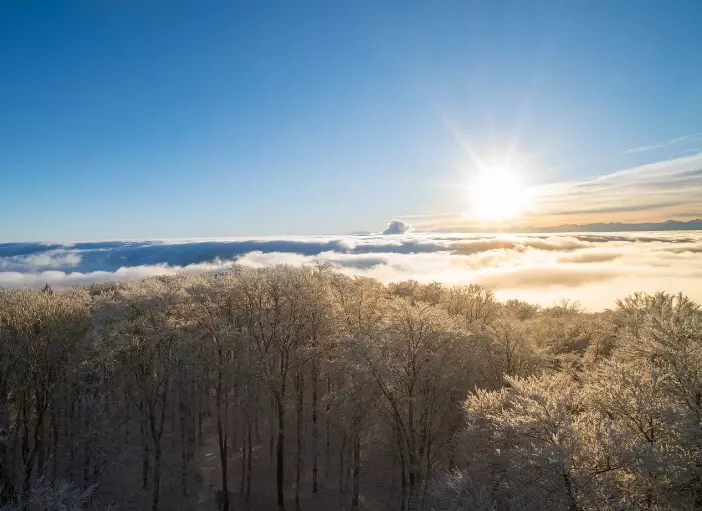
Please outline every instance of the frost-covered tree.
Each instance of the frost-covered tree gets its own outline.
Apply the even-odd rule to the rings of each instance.
[[[236,268],[226,272],[170,276],[66,290],[0,291],[0,509],[101,509],[113,503],[120,509],[324,509],[477,510],[702,509],[702,314],[697,304],[682,295],[640,293],[621,299],[613,310],[593,313],[568,300],[543,308],[520,301],[498,302],[490,291],[476,285],[448,286],[407,281],[385,285],[371,278],[348,277],[320,264],[308,267]]]
[[[56,455],[56,436],[50,437],[49,424],[52,411],[59,403],[60,396],[71,376],[81,362],[80,356],[90,324],[90,318],[86,295],[78,290],[59,294],[34,291],[20,291],[0,294],[0,326],[4,367],[1,384],[6,401],[2,404],[5,434],[3,450],[5,455],[1,461],[6,488],[17,488],[23,500],[29,499],[34,478],[43,478],[46,474],[50,457]],[[8,459],[19,461],[19,481],[13,467],[4,466]],[[8,453],[7,443],[11,446]]]
[[[695,509],[700,504],[700,386],[702,382],[702,322],[698,306],[683,296],[660,294],[653,295],[639,294],[621,301],[617,310],[597,317],[577,314],[576,322],[562,323],[577,313],[568,307],[548,311],[545,319],[549,334],[538,340],[538,346],[577,346],[570,356],[581,352],[587,361],[557,368],[548,365],[544,374],[523,378],[505,377],[506,385],[498,391],[478,390],[470,394],[467,404],[469,423],[466,438],[480,446],[480,455],[466,457],[466,474],[481,483],[480,491],[486,491],[494,501],[522,509]],[[480,477],[479,469],[490,471],[491,477]],[[571,332],[573,341],[569,342],[563,332]]]
[[[427,482],[437,461],[441,459],[443,451],[461,422],[462,415],[458,405],[465,394],[470,373],[467,369],[464,337],[455,329],[455,322],[444,310],[425,303],[413,303],[404,299],[397,299],[389,303],[385,321],[376,327],[357,334],[352,340],[356,348],[350,351],[357,364],[367,372],[367,378],[374,382],[378,390],[377,409],[393,428],[400,464],[402,487],[402,507],[412,510],[422,509],[427,491]]]

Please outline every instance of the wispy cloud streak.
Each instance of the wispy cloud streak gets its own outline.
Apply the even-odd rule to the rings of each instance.
[[[688,135],[671,139],[653,144],[640,146],[626,150],[625,153],[636,153],[648,151],[666,147],[689,141],[698,140],[702,139],[702,133],[695,133],[697,134]]]
[[[595,217],[600,217],[595,221],[639,221],[644,219],[651,221],[675,217],[682,211],[702,210],[702,153],[695,155],[633,168],[590,179],[544,185],[533,188],[534,206],[530,219],[553,220],[553,216],[567,216],[577,223],[585,223]]]

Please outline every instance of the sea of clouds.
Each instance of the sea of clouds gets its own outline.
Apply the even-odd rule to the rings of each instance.
[[[323,236],[111,241],[62,243],[0,243],[0,287],[9,288],[51,286],[57,288],[117,280],[133,280],[149,276],[223,269],[237,265],[264,267],[279,264],[301,265],[322,262],[345,274],[370,276],[386,282],[408,279],[451,284],[477,283],[494,290],[500,299],[519,298],[547,306],[562,298],[577,300],[590,309],[597,310],[613,306],[616,299],[636,291],[684,292],[702,304],[702,232],[582,233],[505,235],[418,233],[396,226],[386,234]]]

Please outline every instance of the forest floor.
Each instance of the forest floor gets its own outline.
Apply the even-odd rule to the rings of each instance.
[[[194,463],[199,476],[198,481],[200,487],[198,492],[197,501],[198,509],[207,510],[216,510],[216,489],[219,484],[218,468],[219,462],[217,437],[213,435],[207,435],[204,440],[204,445],[199,447],[195,456]]]

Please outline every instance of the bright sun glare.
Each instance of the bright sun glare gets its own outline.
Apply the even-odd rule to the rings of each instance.
[[[482,220],[489,221],[501,221],[516,218],[523,214],[530,207],[530,199],[528,190],[523,184],[517,174],[509,169],[499,167],[483,168],[478,175],[467,185],[471,207],[471,213]]]

